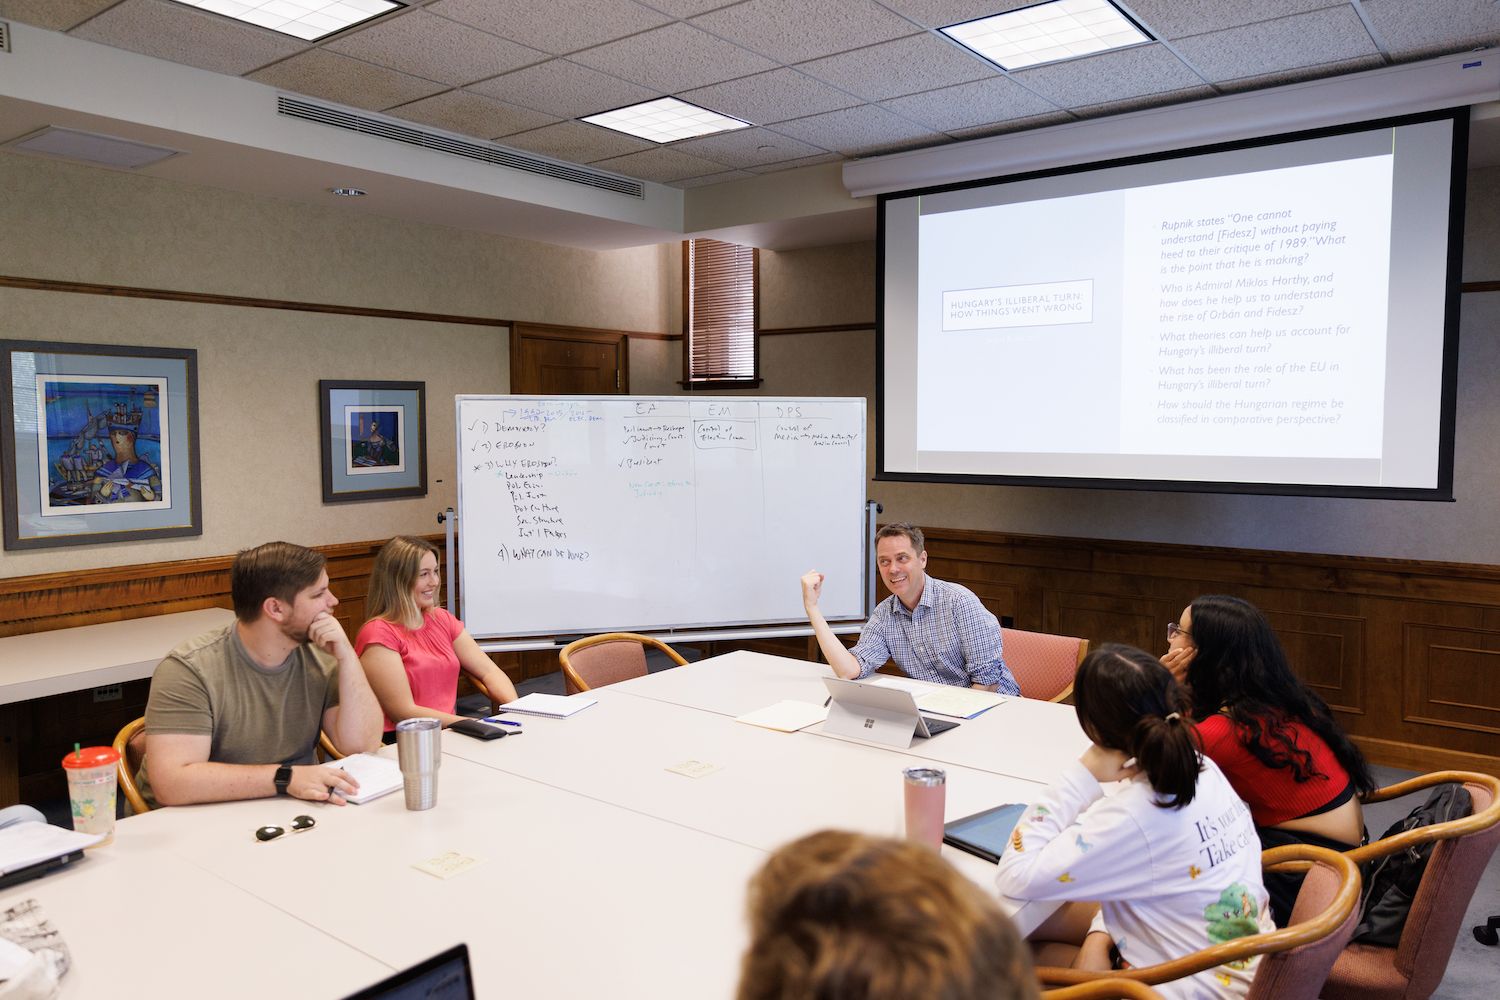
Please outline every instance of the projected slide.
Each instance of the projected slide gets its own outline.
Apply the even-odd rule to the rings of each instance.
[[[1449,121],[1274,146],[931,194],[886,201],[884,469],[957,474],[1434,488],[1437,477],[1446,289]],[[1443,127],[1441,143],[1419,129]]]

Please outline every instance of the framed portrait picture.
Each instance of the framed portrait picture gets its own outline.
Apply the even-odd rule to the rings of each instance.
[[[427,492],[425,440],[425,382],[319,380],[323,498],[325,503],[424,496]]]
[[[196,350],[5,340],[0,341],[0,376],[6,390],[0,403],[0,493],[4,503],[3,525],[5,549],[25,549],[202,534]]]

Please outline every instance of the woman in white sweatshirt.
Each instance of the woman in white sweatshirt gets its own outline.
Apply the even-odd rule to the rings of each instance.
[[[1259,841],[1248,809],[1213,762],[1202,757],[1188,717],[1190,698],[1154,656],[1132,647],[1108,644],[1088,654],[1074,681],[1077,720],[1094,744],[1027,808],[999,864],[1000,893],[1021,899],[1087,901],[1064,907],[1031,937],[1040,964],[1099,970],[1154,965],[1238,937],[1274,930],[1262,881]],[[1238,998],[1246,994],[1258,960],[1250,959],[1156,987],[1164,996],[1175,998]]]

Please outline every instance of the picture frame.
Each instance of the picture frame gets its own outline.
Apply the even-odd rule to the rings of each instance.
[[[319,390],[323,503],[330,503],[426,496],[427,490],[425,427],[425,382],[408,381],[319,380]]]
[[[0,340],[0,422],[0,501],[3,505],[3,543],[7,551],[202,535],[202,519],[196,350],[23,340]]]

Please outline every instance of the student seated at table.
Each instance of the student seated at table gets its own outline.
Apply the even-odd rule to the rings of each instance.
[[[823,831],[802,838],[777,850],[750,883],[749,908],[752,941],[742,961],[738,1000],[840,1000],[906,1000],[917,997],[941,997],[947,1000],[1036,1000],[1038,988],[1028,955],[1013,924],[994,901],[929,848],[909,842],[840,831]]]
[[[1169,651],[1162,659],[1189,688],[1204,754],[1215,761],[1250,808],[1264,849],[1301,842],[1345,852],[1364,843],[1365,830],[1358,796],[1376,787],[1363,756],[1335,722],[1325,702],[1296,677],[1276,636],[1261,612],[1248,602],[1231,596],[1211,595],[1196,598],[1168,630]],[[1302,880],[1301,873],[1270,873],[1266,878],[1276,925],[1285,927]]]
[[[460,668],[478,680],[495,700],[505,704],[518,696],[510,679],[484,654],[459,620],[437,603],[440,582],[436,548],[422,539],[398,535],[383,545],[374,562],[367,597],[367,610],[371,617],[359,631],[354,644],[385,717],[386,743],[394,740],[395,721],[416,717],[439,718],[445,727],[463,718],[455,713]]]
[[[1186,692],[1154,656],[1132,647],[1110,644],[1090,653],[1078,670],[1074,686],[1076,718],[1094,744],[1026,809],[1000,862],[997,883],[1002,894],[1022,899],[1088,901],[1060,909],[1031,936],[1038,963],[1102,971],[1125,965],[1140,967],[1164,962],[1230,939],[1273,930],[1261,873],[1260,847],[1248,809],[1216,765],[1199,755]],[[1244,997],[1258,963],[1253,960],[1211,969],[1190,978],[1156,987],[1164,996],[1184,999]],[[1102,786],[1114,782],[1121,785],[1108,795]]]
[[[920,680],[973,687],[1018,696],[1020,690],[1003,660],[999,622],[967,588],[926,576],[927,555],[922,530],[908,523],[893,523],[880,528],[876,536],[877,568],[892,596],[875,606],[851,651],[833,633],[818,606],[825,575],[813,569],[801,578],[804,608],[824,655],[837,676],[847,679],[865,678],[892,658],[907,675]]]
[[[238,553],[231,568],[231,592],[237,621],[177,646],[154,671],[145,717],[146,751],[137,782],[149,802],[168,805],[286,795],[343,804],[341,794],[357,792],[358,783],[343,771],[315,763],[320,726],[347,753],[378,748],[380,711],[359,660],[332,610],[339,602],[330,590],[322,554],[288,542],[273,542]]]

